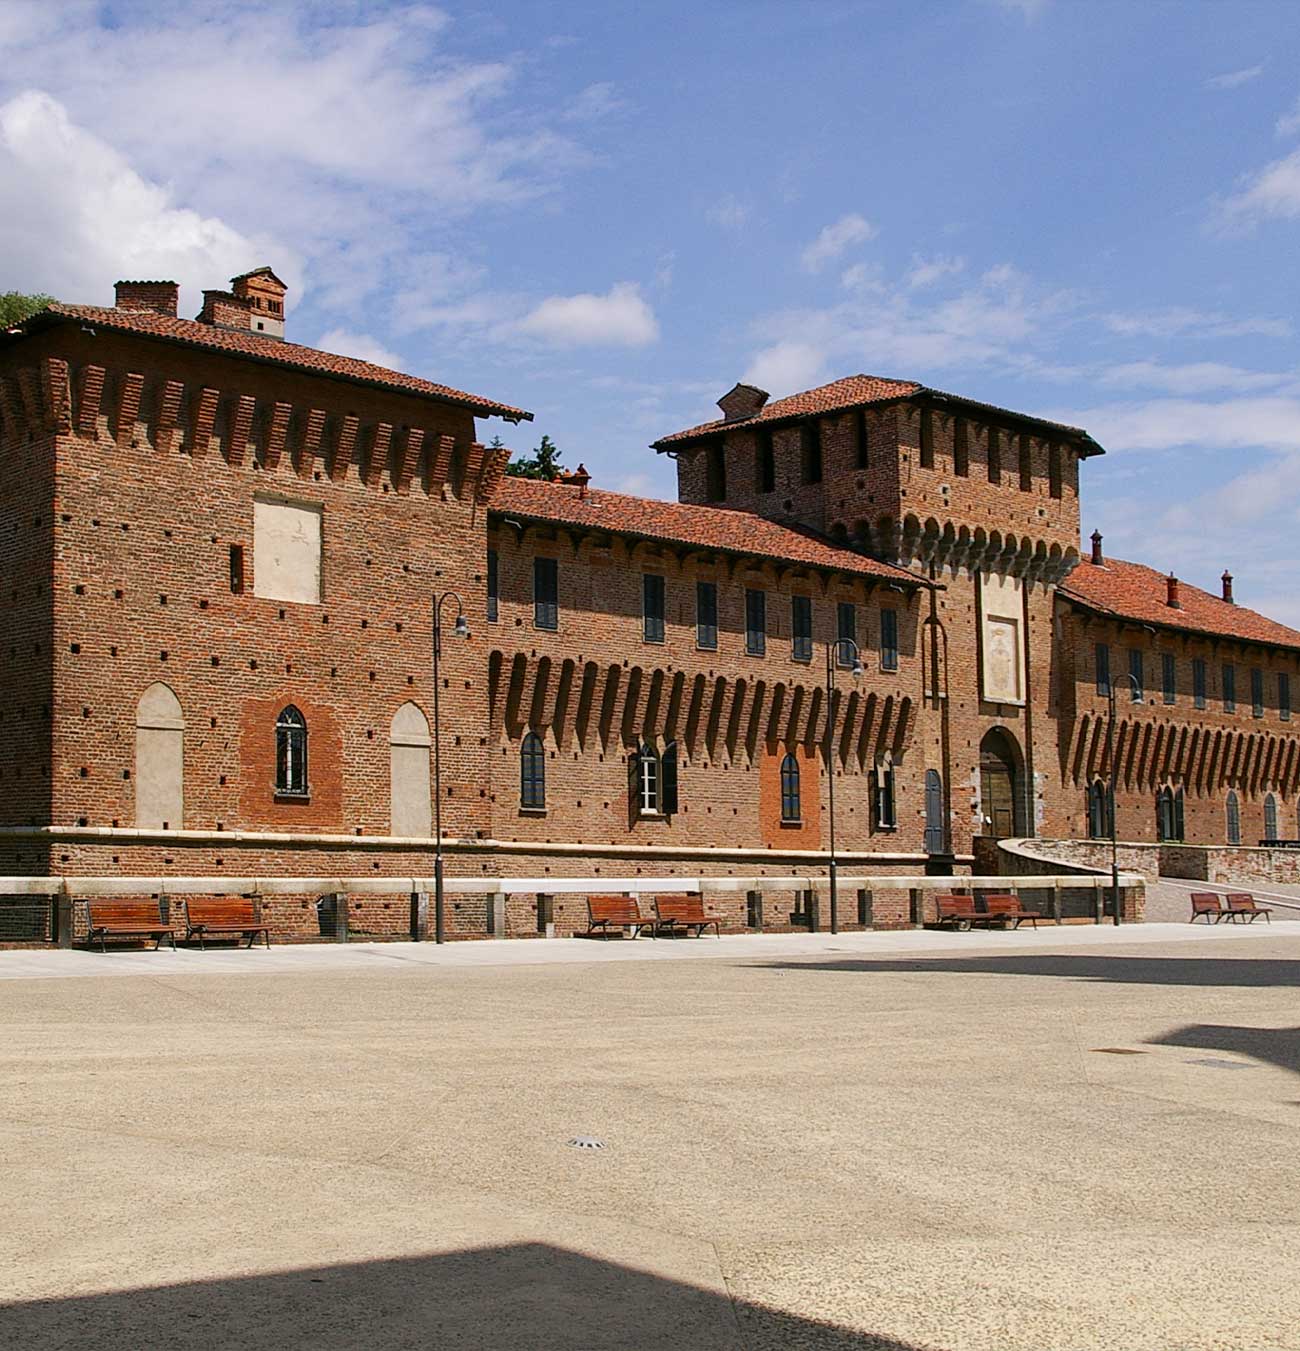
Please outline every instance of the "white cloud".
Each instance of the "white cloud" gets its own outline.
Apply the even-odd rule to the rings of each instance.
[[[566,120],[575,121],[597,120],[628,108],[628,102],[618,94],[616,84],[607,81],[590,84],[580,91],[568,102],[563,114]]]
[[[1244,180],[1240,191],[1218,205],[1218,223],[1222,226],[1251,226],[1267,218],[1293,219],[1300,217],[1300,148],[1275,161]]]
[[[1291,110],[1279,119],[1276,124],[1276,131],[1278,135],[1283,137],[1292,135],[1300,131],[1300,96],[1296,101]]]
[[[993,0],[998,7],[1007,11],[1019,13],[1027,21],[1035,20],[1045,9],[1047,0]]]
[[[743,375],[743,382],[753,384],[778,396],[816,386],[824,381],[824,353],[816,344],[793,341],[775,343],[758,354]]]
[[[590,345],[597,346],[645,346],[659,337],[658,324],[652,309],[641,296],[639,288],[632,282],[619,282],[603,295],[586,293],[570,296],[551,296],[540,303],[516,325],[519,333],[545,339],[564,346]]]
[[[1111,332],[1126,336],[1222,338],[1252,336],[1289,337],[1293,329],[1285,319],[1231,316],[1220,313],[1200,311],[1190,307],[1169,307],[1161,310],[1129,313],[1118,312],[1102,315],[1102,321]]]
[[[71,120],[64,106],[46,94],[29,90],[0,106],[0,251],[3,285],[25,290],[45,290],[68,301],[112,304],[110,285],[116,279],[144,277],[174,279],[184,288],[183,304],[198,311],[200,288],[224,285],[229,277],[258,264],[272,263],[294,291],[302,284],[295,252],[263,236],[248,237],[219,218],[174,205],[170,190],[146,180],[112,147]]]
[[[1262,63],[1254,66],[1217,75],[1206,80],[1205,87],[1214,90],[1229,90],[1238,88],[1258,78],[1265,68]]]
[[[1087,428],[1104,447],[1122,451],[1162,451],[1176,448],[1225,449],[1260,449],[1300,453],[1300,398],[1273,396],[1221,400],[1167,399],[1100,405],[1059,415],[1061,421]]]
[[[941,255],[931,259],[925,259],[913,254],[912,264],[906,276],[907,284],[913,288],[927,287],[962,272],[965,266],[965,259]]]
[[[1137,361],[1108,367],[1099,374],[1100,382],[1111,387],[1160,390],[1172,394],[1195,394],[1218,390],[1246,391],[1260,389],[1275,388],[1296,377],[1287,374],[1249,371],[1243,368],[1216,362],[1198,362],[1172,365],[1151,361]]]
[[[404,367],[403,359],[385,347],[371,335],[335,328],[323,334],[314,345],[321,350],[366,361],[386,368],[401,371]]]
[[[804,249],[801,258],[803,267],[810,272],[818,271],[828,262],[838,257],[848,248],[856,244],[868,241],[876,235],[878,229],[859,214],[850,213],[822,229],[816,239]]]
[[[744,227],[750,217],[750,207],[728,192],[705,211],[705,219],[711,224],[727,230],[738,231]]]

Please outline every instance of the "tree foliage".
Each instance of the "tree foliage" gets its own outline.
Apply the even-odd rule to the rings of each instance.
[[[518,457],[509,463],[506,470],[507,474],[519,477],[552,481],[558,478],[563,468],[561,461],[561,452],[545,433],[539,446],[535,448],[531,457]]]
[[[0,329],[13,327],[53,302],[53,297],[43,294],[28,294],[12,291],[0,294]]]

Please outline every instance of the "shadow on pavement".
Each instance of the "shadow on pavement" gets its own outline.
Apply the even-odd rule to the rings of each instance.
[[[1293,960],[1042,954],[1020,955],[892,959],[791,960],[753,964],[768,969],[869,973],[920,973],[979,974],[1047,977],[1110,983],[1265,988],[1275,987],[1300,988],[1300,961]]]
[[[1284,1028],[1263,1028],[1221,1025],[1190,1025],[1164,1036],[1150,1039],[1148,1044],[1232,1052],[1257,1059],[1300,1074],[1300,1027]]]
[[[56,1351],[226,1347],[249,1351],[310,1347],[314,1351],[352,1351],[356,1348],[436,1348],[441,1351],[662,1351],[754,1351],[794,1347],[818,1351],[920,1351],[911,1345],[731,1299],[703,1289],[544,1244],[523,1244],[450,1253],[0,1305],[0,1345]]]

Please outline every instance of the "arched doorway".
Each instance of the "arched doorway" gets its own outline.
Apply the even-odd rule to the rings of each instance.
[[[1023,815],[1020,805],[1019,780],[1020,752],[1014,740],[1001,728],[993,728],[985,735],[980,744],[981,833],[994,839],[1023,834]]]

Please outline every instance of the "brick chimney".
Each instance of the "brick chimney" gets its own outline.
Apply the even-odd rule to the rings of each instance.
[[[770,396],[767,392],[749,384],[737,383],[733,388],[721,397],[716,403],[724,415],[724,420],[730,422],[749,418],[757,415],[766,404]]]
[[[284,298],[287,288],[268,266],[232,278],[230,291],[205,290],[203,307],[197,321],[214,326],[253,332],[272,339],[284,339]]]
[[[1092,547],[1091,558],[1091,564],[1098,566],[1104,566],[1104,560],[1102,546],[1103,536],[1098,530],[1094,530],[1090,538]]]
[[[1233,578],[1231,573],[1225,570],[1221,577],[1222,587],[1222,599],[1229,604],[1234,604],[1233,587]]]
[[[559,477],[561,483],[578,487],[580,500],[586,500],[588,495],[588,487],[591,477],[584,464],[580,463],[575,471],[567,472],[562,472]]]
[[[1167,588],[1167,605],[1172,608],[1182,609],[1179,597],[1179,582],[1176,576],[1171,572],[1166,578]]]
[[[178,310],[179,288],[175,281],[118,281],[115,285],[115,306],[118,310],[138,312],[147,311],[173,318],[177,317]]]

